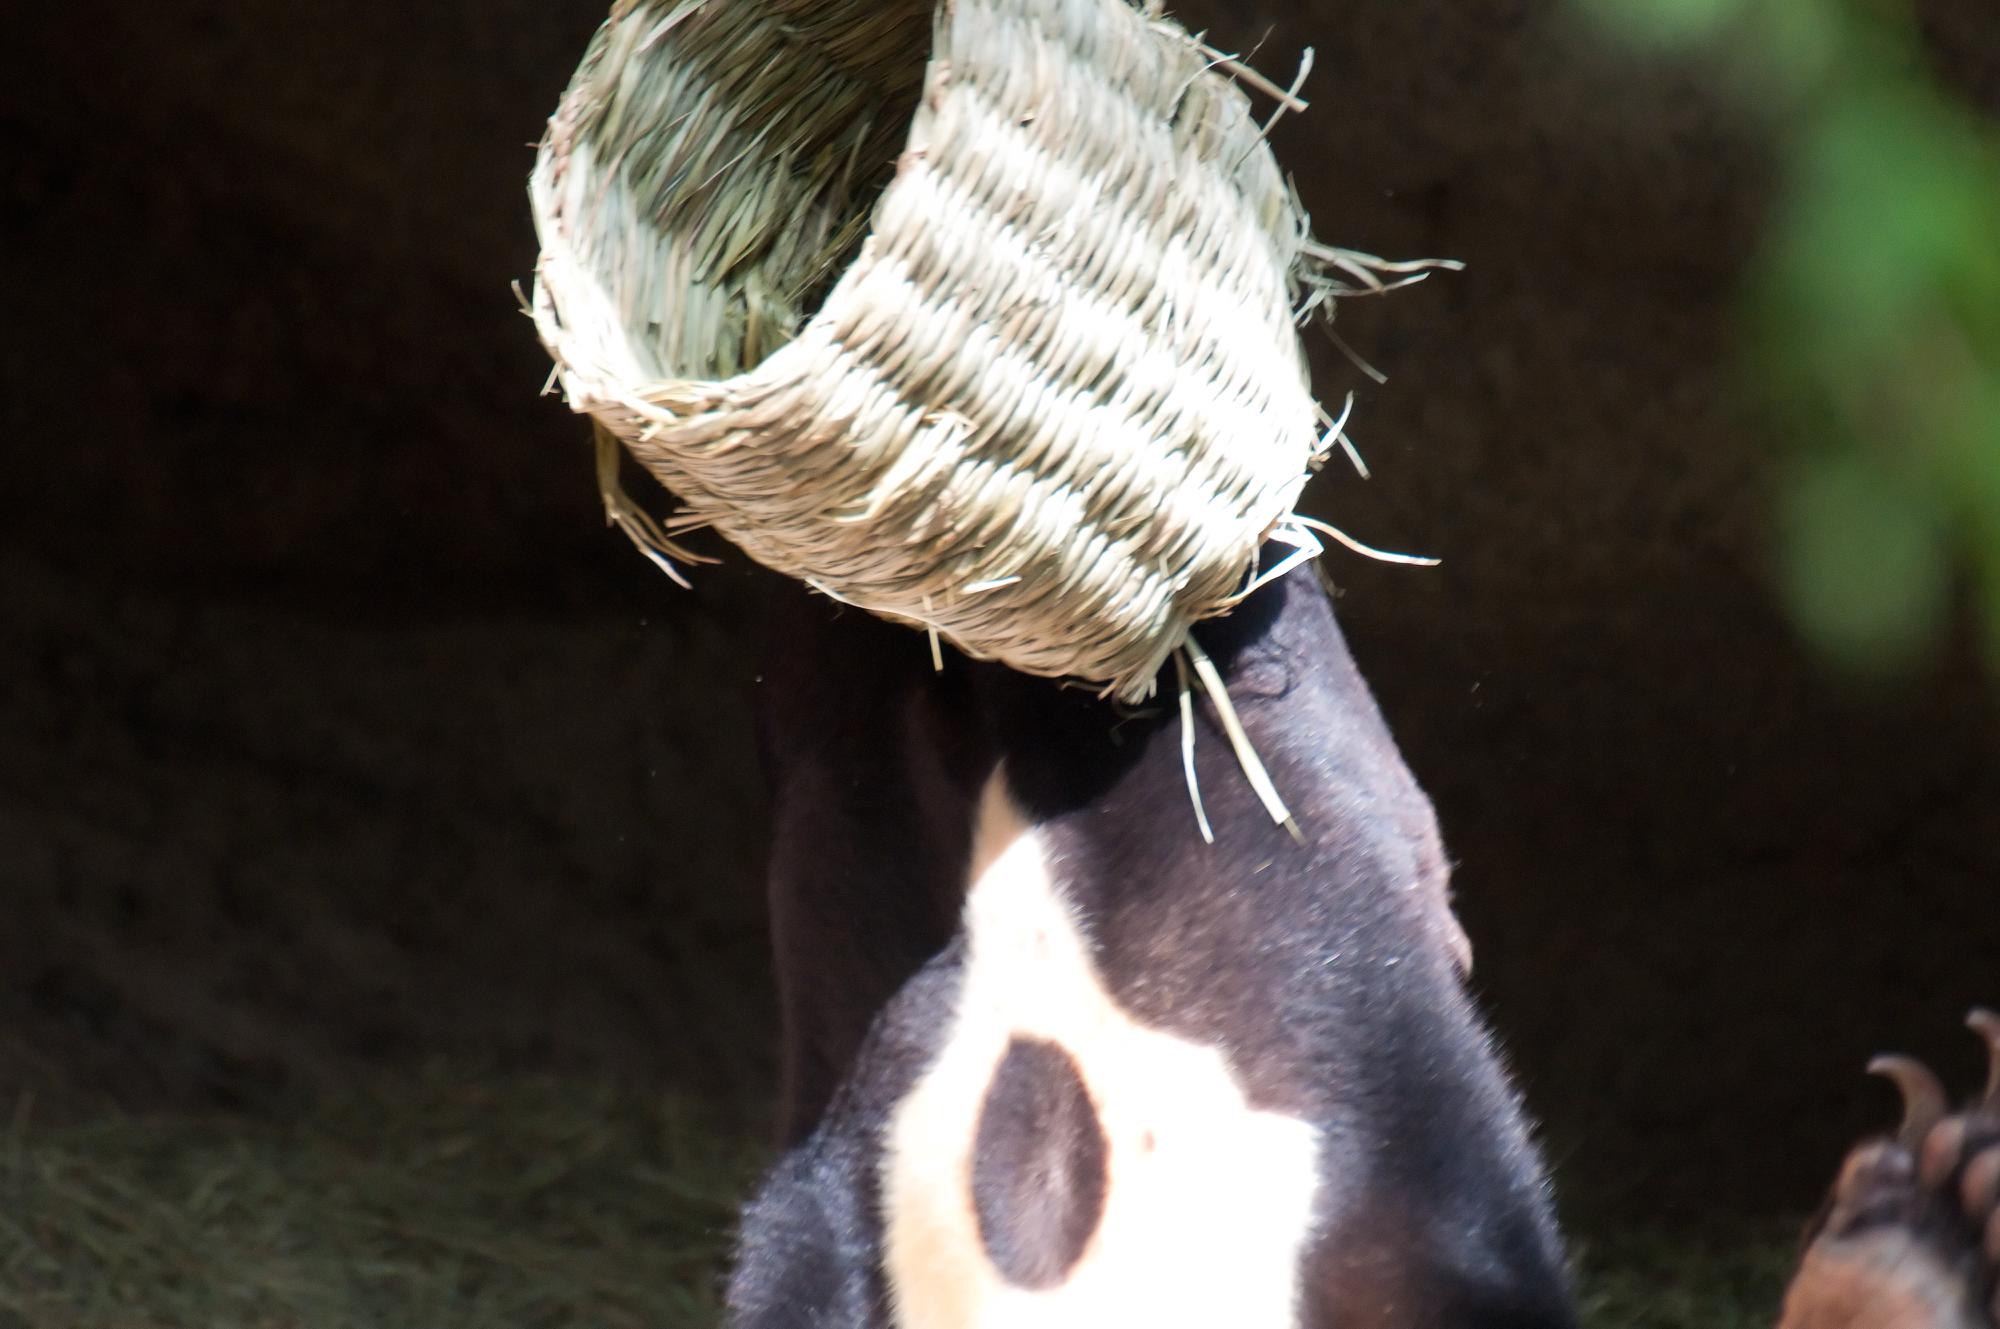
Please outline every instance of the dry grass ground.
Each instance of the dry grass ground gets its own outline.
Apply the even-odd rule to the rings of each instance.
[[[734,1208],[763,1154],[747,1132],[690,1101],[570,1079],[503,1079],[440,1070],[277,1120],[222,1115],[177,1119],[108,1118],[41,1128],[24,1110],[0,1136],[0,1329],[678,1329],[715,1324]],[[1590,1329],[1749,1329],[1769,1324],[1790,1253],[1789,1225],[1730,1221],[1698,1233],[1624,1231],[1576,1242]]]
[[[108,1119],[45,1129],[17,1120],[0,1149],[0,1325],[10,1329],[472,1329],[604,1326],[664,1329],[713,1324],[735,1202],[754,1171],[757,1151],[683,1099],[616,1091],[601,1084],[551,1079],[497,1081],[443,1072],[323,1106],[284,1122],[221,1116],[179,1120]]]

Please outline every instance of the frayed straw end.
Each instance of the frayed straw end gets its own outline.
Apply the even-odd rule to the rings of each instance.
[[[1463,261],[1438,258],[1407,260],[1390,260],[1362,251],[1326,245],[1308,236],[1301,236],[1297,276],[1309,286],[1322,286],[1335,296],[1380,295],[1425,279],[1431,271],[1463,271]]]
[[[1195,762],[1195,733],[1192,697],[1186,653],[1177,650],[1173,657],[1176,669],[1181,728],[1181,749],[1185,778],[1198,829],[1205,843],[1214,844],[1214,836],[1201,796]]]
[[[1330,523],[1294,512],[1285,520],[1297,527],[1327,535],[1351,551],[1377,561],[1411,566],[1428,567],[1438,566],[1442,560],[1436,557],[1398,553],[1378,549],[1360,542]]]
[[[1340,415],[1337,419],[1328,415],[1323,407],[1315,401],[1314,406],[1319,421],[1326,427],[1315,449],[1315,464],[1323,463],[1332,450],[1329,440],[1338,445],[1347,457],[1358,475],[1364,481],[1372,478],[1371,473],[1355,444],[1346,432],[1346,426],[1354,407],[1355,395],[1351,390],[1347,395]]]
[[[1378,296],[1425,280],[1433,270],[1460,271],[1466,266],[1459,260],[1443,259],[1389,260],[1361,251],[1330,246],[1313,239],[1294,184],[1292,191],[1293,207],[1300,220],[1301,229],[1292,273],[1294,282],[1306,292],[1293,317],[1299,325],[1316,315],[1332,341],[1358,369],[1378,384],[1386,383],[1386,376],[1360,356],[1332,327],[1337,300],[1365,296]]]
[[[1297,843],[1304,843],[1303,835],[1265,767],[1227,694],[1227,687],[1211,659],[1190,636],[1184,643],[1181,652],[1215,709],[1218,720],[1230,742],[1240,766],[1273,822],[1283,826]],[[1191,738],[1183,736],[1184,760],[1190,775],[1190,786],[1193,791]],[[1191,718],[1191,706],[1184,704],[1183,723]],[[1206,827],[1205,815],[1198,812],[1202,825]]]
[[[1239,54],[1222,51],[1206,42],[1201,35],[1189,34],[1169,21],[1155,21],[1154,28],[1165,36],[1182,41],[1205,58],[1207,68],[1221,70],[1241,85],[1254,90],[1277,102],[1280,111],[1304,112],[1310,104],[1298,95],[1312,67],[1313,58],[1311,47],[1304,50],[1299,69],[1289,89],[1277,84],[1254,68]]]
[[[600,426],[594,429],[598,486],[608,525],[618,528],[632,543],[638,551],[683,589],[692,589],[692,585],[675,565],[674,560],[697,564],[715,564],[720,560],[695,553],[671,539],[654,518],[626,493],[619,475],[623,449],[619,440]]]

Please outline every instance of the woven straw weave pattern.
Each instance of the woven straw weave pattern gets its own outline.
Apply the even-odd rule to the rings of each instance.
[[[971,654],[1141,697],[1194,621],[1228,607],[1267,532],[1289,511],[1317,450],[1315,415],[1293,321],[1293,277],[1305,229],[1243,97],[1180,32],[1119,0],[948,0],[940,6],[775,0],[627,1],[612,12],[551,124],[531,186],[543,245],[533,309],[572,407],[589,412],[685,503],[691,523],[713,525],[761,561],[867,610],[932,628]]]

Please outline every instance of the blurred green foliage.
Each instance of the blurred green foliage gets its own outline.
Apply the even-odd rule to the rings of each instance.
[[[2000,129],[1957,102],[1931,76],[1911,16],[1884,0],[1579,0],[1628,40],[1702,54],[1771,123],[1781,172],[1779,199],[1745,284],[1746,367],[1755,390],[1799,441],[1788,457],[1780,503],[1781,588],[1802,630],[1838,661],[1868,671],[1905,667],[1934,645],[1949,622],[1960,585],[1971,588],[1992,662],[2000,666]]]

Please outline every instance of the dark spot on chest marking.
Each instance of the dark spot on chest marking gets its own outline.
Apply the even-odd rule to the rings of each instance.
[[[988,1087],[980,1111],[973,1154],[972,1193],[981,1239],[991,1262],[1012,1285],[1045,1290],[1062,1283],[1082,1255],[1102,1217],[1108,1191],[1107,1144],[1089,1093],[1070,1054],[1056,1043],[1016,1036],[1011,1040]]]

